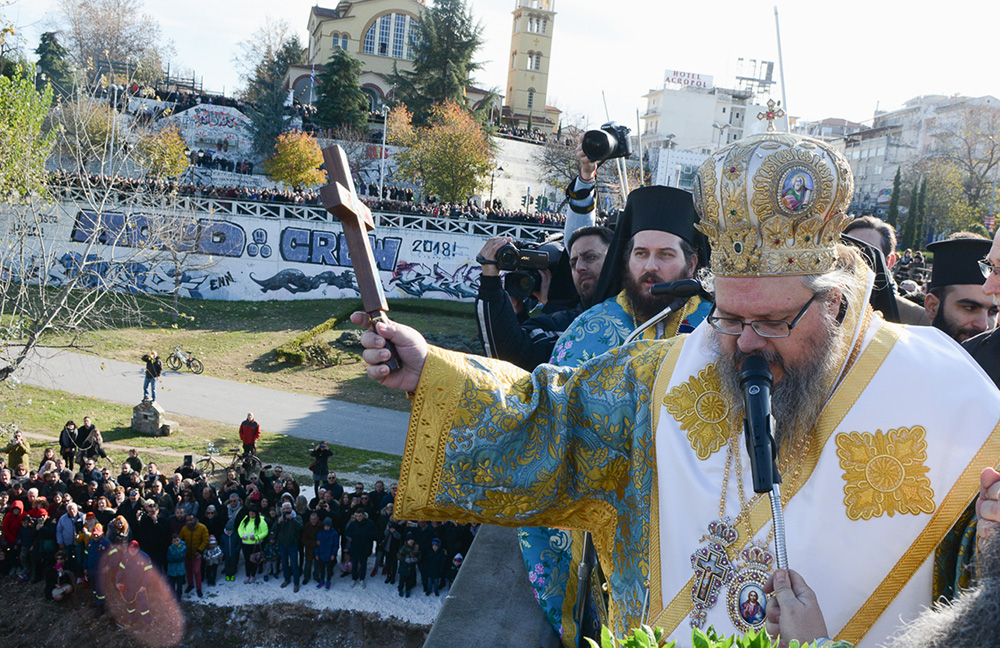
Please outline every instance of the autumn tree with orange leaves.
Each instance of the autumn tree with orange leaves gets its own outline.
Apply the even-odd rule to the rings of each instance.
[[[443,202],[463,202],[472,196],[484,184],[494,166],[493,142],[481,125],[464,109],[453,103],[445,103],[432,106],[427,126],[413,126],[411,114],[402,106],[398,106],[389,114],[387,136],[390,143],[402,147],[395,156],[402,174],[422,185],[426,194],[436,196]]]
[[[296,131],[281,133],[276,141],[274,154],[264,161],[264,169],[270,179],[288,185],[296,190],[326,183],[326,174],[319,168],[323,162],[322,153],[315,139],[311,135]]]

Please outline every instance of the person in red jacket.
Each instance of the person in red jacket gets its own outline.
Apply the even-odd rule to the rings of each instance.
[[[255,445],[261,434],[259,424],[256,422],[252,413],[248,413],[246,420],[240,424],[239,433],[240,438],[243,445],[244,455],[251,453],[257,454]]]

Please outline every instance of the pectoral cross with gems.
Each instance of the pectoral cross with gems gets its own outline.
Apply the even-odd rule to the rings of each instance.
[[[779,119],[785,116],[785,111],[779,107],[776,109],[777,105],[773,99],[769,99],[767,102],[767,112],[759,112],[757,118],[760,120],[765,120],[768,122],[767,127],[767,132],[774,132],[774,120]]]
[[[694,581],[691,592],[694,609],[691,614],[691,625],[695,627],[701,627],[707,615],[707,610],[715,605],[718,599],[719,590],[731,576],[733,569],[725,550],[721,545],[711,542],[694,553],[691,557],[691,563],[695,572]]]
[[[338,144],[322,149],[329,183],[320,187],[320,196],[325,209],[340,220],[365,312],[371,317],[373,330],[376,322],[387,322],[388,307],[367,232],[374,230],[374,221],[370,210],[357,196],[350,173],[346,153]],[[393,372],[399,370],[402,365],[393,343],[386,341],[386,347],[391,351],[391,359],[385,363]]]

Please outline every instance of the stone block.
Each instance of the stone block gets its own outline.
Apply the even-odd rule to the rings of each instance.
[[[166,420],[166,411],[156,402],[144,400],[133,408],[133,412],[131,424],[131,429],[146,436],[169,436],[172,431],[177,428],[177,422]]]

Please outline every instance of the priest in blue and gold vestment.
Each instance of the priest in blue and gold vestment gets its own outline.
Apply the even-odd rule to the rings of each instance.
[[[926,606],[947,574],[935,573],[935,552],[980,491],[980,472],[1000,459],[1000,395],[987,377],[950,338],[935,329],[890,325],[868,306],[873,276],[855,250],[837,244],[853,189],[850,167],[839,153],[821,141],[771,131],[732,143],[708,159],[699,171],[694,192],[702,231],[710,241],[714,312],[688,336],[623,346],[571,370],[542,365],[530,375],[506,363],[429,348],[415,330],[389,322],[362,336],[369,375],[389,387],[413,392],[413,406],[394,513],[401,519],[455,519],[518,526],[559,526],[591,531],[610,587],[612,630],[619,636],[641,623],[659,626],[685,646],[693,624],[727,634],[761,627],[776,608],[769,581],[776,569],[769,502],[754,493],[740,425],[739,366],[749,354],[767,359],[775,381],[772,398],[791,575],[810,584],[826,622],[787,639],[806,641],[829,637],[875,647]],[[1000,518],[1000,505],[980,507],[979,533],[991,532]],[[387,339],[396,344],[405,368],[392,374],[385,365]],[[1000,477],[989,470],[983,483]],[[785,200],[790,187],[799,199]]]

